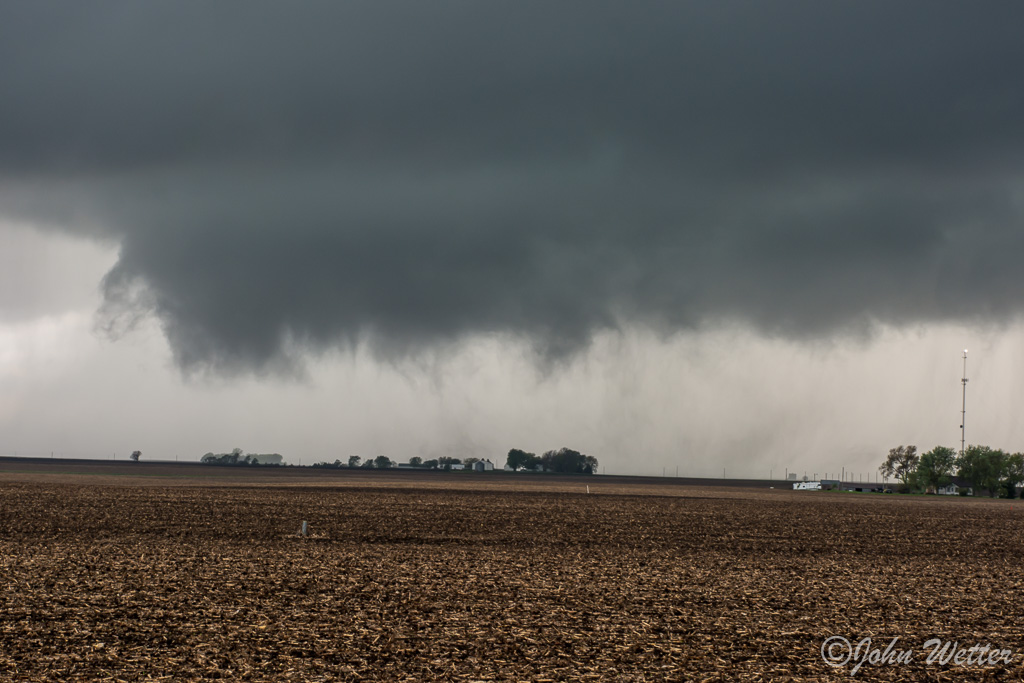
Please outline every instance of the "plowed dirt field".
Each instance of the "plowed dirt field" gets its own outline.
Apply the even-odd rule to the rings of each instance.
[[[864,680],[1021,680],[1024,676],[1024,585],[1021,568],[1024,508],[1019,502],[786,491],[649,487],[626,495],[602,488],[598,478],[556,487],[397,484],[395,479],[374,485],[202,486],[127,485],[94,478],[83,482],[0,481],[0,680],[99,680],[392,681],[469,680],[481,681],[848,680],[857,658],[834,669],[823,662],[822,643],[831,636],[843,636],[854,646],[867,636],[881,651],[896,637],[895,650],[913,650],[910,662],[866,662],[855,676]],[[933,638],[1012,651],[998,663],[928,663],[925,642]],[[302,520],[309,521],[309,538],[297,535]]]

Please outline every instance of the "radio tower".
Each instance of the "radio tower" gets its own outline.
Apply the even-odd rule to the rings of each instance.
[[[963,389],[962,408],[962,419],[961,430],[962,434],[960,455],[963,456],[965,451],[965,426],[966,404],[966,388],[968,380],[966,373],[967,349],[964,349],[963,356],[963,370],[962,385]]]

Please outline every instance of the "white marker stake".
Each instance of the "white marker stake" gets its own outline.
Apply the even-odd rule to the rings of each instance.
[[[301,527],[301,534],[303,537],[307,537],[308,533],[308,525],[307,521],[303,521]]]
[[[589,486],[589,485],[586,486],[588,495],[590,493]]]

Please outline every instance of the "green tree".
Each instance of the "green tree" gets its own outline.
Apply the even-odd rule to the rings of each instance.
[[[140,450],[136,450],[131,453],[130,457],[132,461],[137,462],[138,462],[142,454]]]
[[[374,466],[379,469],[386,469],[391,468],[393,463],[389,457],[382,455],[378,455],[374,460]]]
[[[994,450],[987,446],[970,445],[957,460],[958,472],[959,476],[970,481],[975,489],[982,488],[988,490],[990,497],[997,495],[1000,483],[1004,478],[1004,473],[1007,463],[1007,455],[1000,450]]]
[[[423,461],[421,457],[417,456],[414,456],[409,459],[409,465],[413,467],[423,467]]]
[[[597,466],[596,458],[584,455],[575,450],[564,448],[557,451],[548,451],[542,456],[541,460],[545,470],[550,472],[580,474],[593,474]]]
[[[437,469],[439,465],[438,459],[430,459],[423,462],[423,467],[429,469]]]
[[[949,484],[956,467],[957,454],[953,448],[942,446],[937,446],[931,450],[921,455],[916,468],[916,480],[921,487],[927,489],[934,489]]]
[[[916,469],[919,459],[916,446],[912,445],[908,446],[901,445],[890,450],[886,460],[879,468],[879,472],[886,477],[896,477],[904,486],[909,488],[910,477]]]
[[[348,459],[348,468],[358,468],[360,465],[361,457],[357,455],[351,455]]]
[[[527,468],[530,463],[539,460],[535,454],[526,452],[519,449],[511,449],[507,455],[506,465],[514,471]]]
[[[1003,485],[1006,490],[1007,496],[1011,498],[1016,497],[1017,491],[1024,482],[1024,454],[1020,453],[1016,453],[1006,457],[1004,472],[1004,481]]]

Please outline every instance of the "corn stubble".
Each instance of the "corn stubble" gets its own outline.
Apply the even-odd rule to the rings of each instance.
[[[1021,655],[1008,666],[963,668],[925,664],[921,645],[931,637],[986,643],[1023,653],[1020,512],[987,501],[906,500],[897,497],[715,491],[713,497],[612,496],[563,493],[394,489],[215,488],[0,484],[0,678],[19,680],[470,681],[849,680],[848,668],[826,668],[819,653],[823,639],[836,633],[855,641],[868,635],[883,646],[894,637],[919,651],[910,665],[865,666],[859,676],[876,680],[1021,680]],[[297,536],[301,520],[310,520],[310,537]]]

